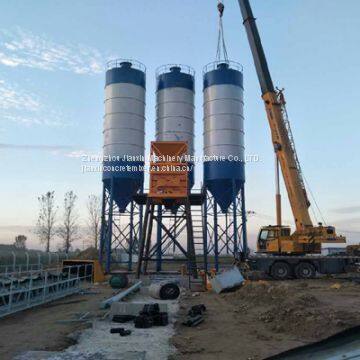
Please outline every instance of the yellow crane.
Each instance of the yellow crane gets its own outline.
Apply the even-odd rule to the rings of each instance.
[[[297,155],[286,109],[286,101],[282,90],[275,89],[272,80],[258,31],[249,0],[238,0],[255,66],[261,89],[271,133],[276,159],[276,164],[280,166],[291,207],[295,222],[296,231],[292,233],[290,227],[282,225],[281,216],[281,207],[280,194],[277,177],[276,205],[277,211],[277,225],[261,227],[258,237],[258,252],[278,254],[300,254],[321,253],[321,243],[346,243],[345,236],[337,236],[334,226],[323,226],[320,222],[317,226],[313,225],[309,212],[310,203],[307,194],[299,161]]]

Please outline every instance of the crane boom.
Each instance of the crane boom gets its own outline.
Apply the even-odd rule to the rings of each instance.
[[[249,0],[238,0],[251,50],[265,105],[267,116],[269,122],[274,149],[279,161],[291,207],[295,221],[296,230],[302,231],[313,226],[308,209],[310,205],[302,176],[300,165],[297,156],[295,146],[290,127],[285,106],[285,99],[282,91],[276,91],[273,84],[257,27],[252,11]]]

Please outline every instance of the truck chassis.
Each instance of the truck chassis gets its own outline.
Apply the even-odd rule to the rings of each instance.
[[[303,279],[310,279],[315,277],[317,273],[324,274],[336,274],[345,273],[352,269],[358,270],[360,267],[360,257],[348,256],[316,256],[312,255],[294,256],[270,255],[256,255],[248,257],[247,262],[251,270],[255,270],[262,271],[277,280],[284,280],[292,278]]]

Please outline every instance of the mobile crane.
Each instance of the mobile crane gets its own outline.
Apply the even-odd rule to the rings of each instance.
[[[258,253],[273,255],[265,257],[263,261],[255,261],[257,265],[269,271],[273,277],[280,279],[286,278],[295,273],[295,277],[304,278],[313,277],[316,271],[329,273],[336,272],[341,272],[348,263],[347,258],[330,263],[328,259],[324,262],[323,257],[305,256],[312,254],[321,254],[321,243],[345,243],[347,239],[343,236],[337,236],[334,226],[323,226],[320,222],[317,226],[313,225],[309,212],[310,203],[307,194],[299,161],[297,155],[289,121],[287,115],[285,98],[282,90],[276,89],[273,84],[257,27],[252,11],[249,0],[238,0],[255,66],[261,89],[263,99],[270,128],[275,153],[277,168],[280,163],[281,170],[295,222],[296,231],[292,233],[290,227],[282,225],[281,216],[281,202],[277,175],[276,213],[277,224],[261,228],[258,236],[257,247]]]

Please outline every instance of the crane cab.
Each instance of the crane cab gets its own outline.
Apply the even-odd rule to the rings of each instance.
[[[264,253],[293,255],[308,254],[321,254],[321,243],[345,243],[346,241],[345,237],[336,235],[334,227],[330,226],[323,226],[320,223],[319,226],[306,228],[303,230],[298,230],[291,234],[291,230],[289,226],[270,225],[261,228],[258,236],[257,245],[257,252]]]
[[[318,229],[313,227],[305,231],[296,231],[292,234],[289,226],[270,225],[261,228],[258,236],[257,247],[258,252],[276,255],[302,255],[308,253],[321,253],[321,244],[325,238],[317,236],[319,235],[315,230]]]
[[[289,226],[279,226],[275,225],[275,226],[270,225],[261,228],[258,236],[257,243],[257,251],[267,253],[276,253],[287,252],[285,248],[288,248],[288,246],[284,246],[288,243],[292,242],[291,237],[291,230]]]

